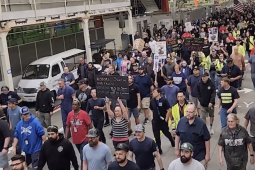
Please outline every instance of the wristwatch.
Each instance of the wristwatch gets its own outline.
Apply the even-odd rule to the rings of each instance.
[[[250,154],[250,156],[254,157],[254,154]]]

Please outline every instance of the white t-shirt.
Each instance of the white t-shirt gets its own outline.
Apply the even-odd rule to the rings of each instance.
[[[149,42],[149,46],[151,49],[152,53],[156,54],[155,53],[156,43],[156,41],[154,40]]]
[[[168,170],[205,170],[204,166],[199,162],[197,160],[193,159],[192,160],[189,164],[183,164],[180,160],[180,158],[176,159],[170,163]]]

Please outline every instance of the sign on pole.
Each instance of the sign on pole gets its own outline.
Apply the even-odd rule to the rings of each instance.
[[[164,59],[166,59],[167,55],[166,48],[166,41],[158,41],[160,42],[156,42],[155,55],[158,56],[159,60]]]
[[[216,27],[210,27],[212,28],[208,28],[209,36],[209,42],[219,41],[218,40],[218,28]]]

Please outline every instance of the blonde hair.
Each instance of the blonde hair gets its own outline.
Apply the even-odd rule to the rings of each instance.
[[[231,118],[235,121],[236,121],[237,124],[239,124],[240,120],[237,116],[237,115],[233,113],[229,113],[231,114],[228,114],[227,119],[230,118]]]

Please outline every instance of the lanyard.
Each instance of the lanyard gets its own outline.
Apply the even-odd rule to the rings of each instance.
[[[159,104],[160,103],[159,100],[156,100],[157,110],[159,115],[160,115]]]
[[[179,110],[180,116],[181,117],[185,116],[184,115],[183,110],[184,112],[184,105],[182,106],[178,103]]]

